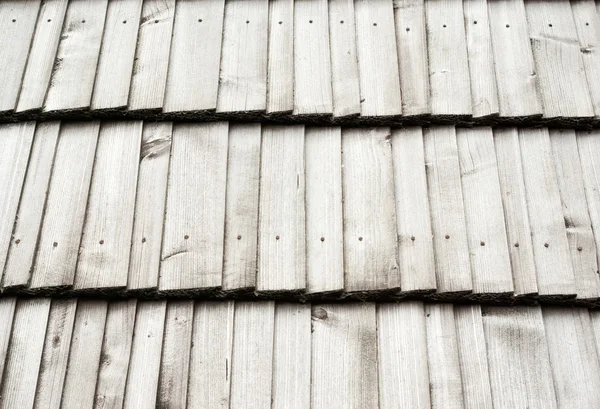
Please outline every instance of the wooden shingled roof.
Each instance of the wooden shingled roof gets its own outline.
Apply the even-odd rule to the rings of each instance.
[[[0,409],[600,409],[600,185],[600,8],[591,0],[0,0]]]

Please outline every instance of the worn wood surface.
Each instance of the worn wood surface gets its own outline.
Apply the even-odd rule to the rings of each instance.
[[[581,53],[581,57],[585,70],[587,83],[590,94],[590,98],[594,111],[595,117],[600,116],[600,54],[596,51],[600,45],[600,18],[596,10],[596,3],[592,0],[571,0],[571,8],[579,42]]]
[[[0,341],[0,376],[1,378],[4,372],[7,353],[11,334],[16,303],[16,298],[12,297],[5,297],[0,300]]]
[[[294,78],[294,55],[292,51],[294,46],[294,0],[271,0],[269,3],[268,54],[267,77],[267,103],[266,110],[267,114],[274,113],[288,113],[293,111],[294,103],[294,94],[293,90]]]

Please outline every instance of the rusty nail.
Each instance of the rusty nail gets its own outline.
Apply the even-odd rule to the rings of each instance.
[[[241,240],[242,236],[240,235],[238,235],[237,238],[237,240]]]
[[[481,246],[485,246],[485,242],[483,241],[481,241],[480,244]]]
[[[189,235],[184,235],[184,239],[186,240],[189,239]]]
[[[446,235],[445,238],[448,239],[451,237],[448,235]]]
[[[105,244],[104,243],[104,240],[100,240],[99,243],[101,245]]]
[[[280,237],[278,234],[276,237],[276,240],[279,240],[280,238]]]
[[[582,247],[578,247],[577,250],[580,252],[583,250]]]
[[[549,244],[548,243],[544,243],[544,247],[548,248],[549,246]]]
[[[20,239],[18,239],[14,241],[16,242],[14,243],[19,244],[20,243]]]

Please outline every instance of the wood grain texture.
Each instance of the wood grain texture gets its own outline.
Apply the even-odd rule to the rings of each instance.
[[[427,193],[427,186],[422,129],[418,126],[392,130],[392,152],[393,158],[398,242],[398,251],[401,285],[402,292],[421,291],[431,291],[436,289],[436,282],[435,267],[429,199]]]
[[[371,408],[379,407],[378,389],[377,351],[376,306],[371,303],[354,304],[325,304],[312,307],[312,371],[311,408],[316,409]]]
[[[230,124],[229,137],[225,223],[225,236],[223,266],[223,283],[222,287],[224,291],[254,288],[256,284],[259,200],[261,132],[261,124]]]
[[[425,315],[423,303],[416,301],[409,301],[398,304],[386,303],[379,304],[377,312],[377,326],[379,385],[379,409],[431,409],[429,386],[429,371],[427,361],[427,337],[425,325]]]
[[[209,289],[221,286],[222,277],[223,249],[228,137],[228,124],[223,122],[202,124],[187,124],[181,123],[174,126],[164,231],[159,286],[159,290]]]
[[[74,284],[75,290],[88,290],[104,288],[125,288],[127,284],[135,204],[142,129],[142,121],[113,122],[107,121],[102,123],[99,135],[92,176]]]
[[[460,169],[455,129],[448,126],[438,126],[424,130],[425,162],[432,222],[433,238],[436,268],[437,293],[456,293],[469,292],[473,289],[463,200],[461,184]]]
[[[264,126],[262,132],[259,213],[259,221],[257,291],[296,291],[306,289],[305,215],[304,125],[292,126]]]
[[[160,260],[169,168],[172,134],[172,124],[168,122],[145,122],[142,132],[136,197],[128,281],[127,286],[128,290],[143,290],[154,289],[158,287]]]
[[[0,373],[0,378],[3,376],[9,344],[13,324],[13,320],[15,309],[17,299],[14,297],[3,297],[0,301]]]
[[[306,179],[306,255],[307,293],[311,294],[342,291],[344,287],[344,268],[342,194],[341,135],[341,129],[337,127],[312,127],[306,129],[305,143]]]
[[[199,1],[195,0],[185,0],[176,2],[175,18],[163,112],[177,112],[214,110],[217,105],[217,97],[221,56],[221,45],[223,30],[224,0]]]
[[[66,14],[60,41],[53,67],[52,76],[44,102],[44,112],[86,109],[90,107],[97,65],[100,51],[107,7],[107,0],[92,1],[88,0],[70,1]]]
[[[361,116],[392,116],[402,114],[402,107],[395,26],[392,0],[356,0],[355,9],[358,57],[360,78]]]
[[[171,45],[172,34],[175,9],[175,0],[146,0],[143,2],[138,33],[137,48],[135,52],[133,70],[131,79],[128,106],[129,110],[144,110],[161,109],[163,106]]]
[[[599,356],[600,356],[600,311],[598,310],[589,310],[590,320],[591,325],[594,336],[595,343],[596,347],[596,351]]]
[[[268,74],[266,113],[289,113],[293,111],[294,103],[294,55],[292,51],[294,46],[294,0],[273,0],[269,1],[268,58],[267,70]]]

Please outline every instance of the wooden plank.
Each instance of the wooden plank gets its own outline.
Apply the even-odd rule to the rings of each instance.
[[[399,289],[400,285],[400,273],[397,262],[396,210],[394,196],[394,185],[390,128],[347,128],[342,131],[342,171],[343,193],[345,292],[360,292]],[[377,212],[372,211],[374,206],[378,208]]]
[[[494,140],[501,194],[507,233],[510,258],[513,276],[514,292],[517,297],[538,294],[536,271],[534,260],[524,180],[518,133],[516,128],[495,128],[494,133]]]
[[[586,78],[591,100],[594,111],[596,117],[600,116],[600,55],[596,50],[600,45],[600,17],[596,11],[596,6],[594,0],[571,0],[571,7],[579,41],[581,52],[581,56],[585,70]]]
[[[220,82],[218,91],[217,112],[265,111],[266,107],[267,89],[268,28],[269,4],[267,0],[252,1],[234,0],[225,2],[225,11],[223,37],[223,46],[221,60]]]
[[[536,1],[526,1],[525,5],[533,54],[535,62],[540,94],[543,102],[545,118],[566,117],[594,117],[594,111],[590,97],[583,60],[575,24],[569,1],[565,0],[559,0],[550,2]]]
[[[331,76],[333,104],[333,117],[342,117],[360,114],[360,100],[359,77],[356,42],[356,32],[354,14],[354,0],[329,0],[329,27],[331,62]]]
[[[235,308],[235,317],[233,331],[233,341],[230,400],[230,408],[250,407],[260,409],[271,409],[273,358],[275,305],[273,301],[257,302],[248,302],[237,302]],[[294,396],[295,400],[299,398],[298,394]]]
[[[499,109],[501,117],[514,117],[539,115],[543,113],[541,99],[538,92],[536,71],[528,35],[527,20],[523,0],[496,0],[487,2],[489,15],[493,17],[489,21],[494,56],[495,72],[498,88]]]
[[[22,123],[0,125],[0,192],[4,192],[0,196],[0,268],[4,268],[12,238],[13,229],[26,173],[36,126],[35,122],[20,122]]]
[[[341,138],[341,129],[337,127],[311,127],[306,130],[305,152],[306,168],[306,225],[307,293],[311,294],[343,291],[344,287],[342,191]]]
[[[534,129],[530,128],[523,128],[518,131],[521,152],[525,189],[531,230],[531,234],[537,277],[539,296],[554,296],[569,297],[576,293],[573,269],[569,249],[564,217],[562,213],[560,192],[552,156],[552,149],[547,128]]]
[[[227,291],[254,288],[256,284],[259,198],[260,168],[261,124],[231,124],[229,131],[229,140],[226,201],[225,224],[225,236],[223,264],[223,290]]]
[[[590,322],[592,329],[594,337],[596,348],[596,352],[600,357],[600,310],[590,309],[589,312],[590,318]]]
[[[179,301],[169,301],[167,306],[161,362],[157,396],[157,407],[186,408],[190,358],[190,350],[192,346],[192,330],[194,311],[194,300],[181,300]]]
[[[167,113],[172,112],[213,110],[217,107],[217,99],[221,53],[221,45],[223,29],[224,0],[195,1],[180,1],[176,3],[175,17],[164,104],[163,111]]]
[[[67,10],[60,42],[52,72],[52,76],[45,99],[44,108],[45,112],[86,109],[90,107],[101,43],[107,7],[107,0],[91,1],[78,0],[70,2]]]
[[[71,122],[62,124],[56,151],[40,235],[38,241],[37,253],[29,288],[36,289],[69,286],[73,284],[85,213],[100,124],[100,122]]]
[[[458,348],[463,389],[464,406],[466,409],[489,408],[493,407],[492,401],[486,345],[482,319],[481,306],[477,304],[470,305],[455,305],[454,311]]]
[[[330,116],[333,112],[332,77],[329,36],[328,0],[295,0],[294,6],[294,115],[326,114]]]
[[[470,77],[472,111],[474,119],[499,114],[499,108],[492,42],[489,24],[487,0],[468,0],[463,2],[467,49]]]
[[[396,38],[392,0],[356,0],[355,7],[358,58],[360,79],[361,111],[361,116],[392,116],[402,114],[402,107]]]
[[[554,378],[557,403],[559,408],[570,408],[574,407],[587,408],[596,407],[600,402],[600,361],[598,357],[591,320],[587,309],[579,308],[560,308],[544,307],[543,312],[543,317],[550,358],[550,365]]]
[[[311,306],[307,304],[293,304],[284,303],[276,305],[275,312],[273,360],[272,405],[264,408],[281,409],[285,408],[300,409],[307,409],[311,407],[311,398],[310,394],[311,384]]]
[[[374,303],[348,303],[344,304],[325,304],[312,306],[312,373],[311,404],[313,409],[374,408],[379,406],[378,393],[377,352],[376,309]]]
[[[424,307],[422,302],[416,301],[408,301],[399,304],[391,303],[380,303],[377,311],[379,390],[380,409],[387,409],[400,408],[405,409],[431,409],[429,386],[429,371],[427,361],[427,345]]]
[[[91,107],[92,110],[124,108],[127,106],[132,72],[138,36],[138,31],[143,0],[109,0],[100,54],[98,62]]]
[[[158,284],[159,271],[167,187],[172,135],[172,124],[168,122],[145,122],[143,128],[141,150],[140,154],[131,251],[127,289],[132,290],[143,290],[156,289]]]
[[[484,330],[487,348],[490,380],[492,392],[493,406],[499,408],[509,408],[526,407],[530,409],[557,408],[553,381],[541,309],[537,307],[488,307],[482,310]]]
[[[598,275],[597,251],[586,199],[583,170],[580,162],[576,134],[574,130],[551,129],[549,132],[561,201],[562,208],[575,280],[575,290],[579,299],[597,299],[600,295],[600,281]]]
[[[110,302],[108,308],[97,383],[96,390],[94,408],[99,409],[121,409],[123,404],[126,381],[130,358],[135,321],[137,300],[131,298],[130,300]]]
[[[228,139],[228,122],[201,124],[178,124],[174,126],[162,252],[159,290],[164,291],[170,290],[207,289],[221,286],[222,280],[223,249]],[[191,192],[204,192],[200,196]]]
[[[487,127],[459,128],[457,132],[457,142],[461,176],[462,191],[472,272],[473,286],[474,297],[498,297],[512,295],[514,288],[509,254],[496,157],[493,138],[492,129]]]
[[[298,291],[306,288],[305,216],[304,125],[294,125],[292,126],[264,126],[262,132],[259,209],[259,219],[257,291]]]
[[[0,380],[2,377],[4,372],[11,333],[12,332],[13,320],[16,303],[16,298],[12,297],[3,297],[0,301]]]
[[[193,325],[192,345],[190,359],[187,409],[214,408],[229,409],[230,398],[231,358],[233,339],[234,313],[234,301],[212,302],[196,302]]]
[[[436,289],[435,263],[434,258],[433,241],[429,201],[427,193],[427,186],[422,127],[406,127],[392,130],[392,151],[393,159],[398,241],[399,263],[401,275],[401,288],[403,292],[428,292]]]
[[[128,106],[128,110],[142,110],[161,109],[163,106],[170,52],[175,8],[175,0],[144,0],[142,8],[138,36],[130,87]]]
[[[59,409],[61,401],[71,342],[78,300],[72,299],[53,299],[50,309],[39,373],[35,395],[34,408],[39,409]]]
[[[437,287],[437,293],[459,293],[470,292],[473,288],[463,200],[461,185],[460,168],[455,130],[452,126],[438,126],[425,129],[424,134],[425,162],[432,224],[436,271]]]
[[[267,100],[266,113],[285,113],[292,112],[294,105],[294,55],[292,51],[294,46],[293,32],[294,14],[294,0],[273,0],[269,2],[268,57],[267,70],[268,74],[267,91]]]
[[[459,116],[472,114],[471,92],[464,92],[470,89],[469,66],[467,50],[464,15],[462,2],[447,0],[429,0],[425,2],[430,90],[431,115],[455,115]]]
[[[2,93],[0,93],[0,111],[13,111],[16,107],[23,77],[40,7],[40,0],[24,1],[5,1],[0,4],[0,29],[3,39],[3,45],[0,49],[0,82],[2,86]]]
[[[89,408],[93,406],[100,361],[102,344],[106,320],[108,303],[100,300],[80,300],[77,307],[68,363],[61,403],[61,409],[78,408]]]
[[[157,400],[157,393],[163,336],[166,308],[166,300],[139,302],[137,307],[133,341],[125,392],[123,409],[155,408]]]

